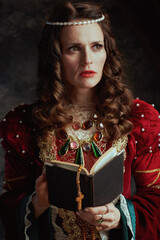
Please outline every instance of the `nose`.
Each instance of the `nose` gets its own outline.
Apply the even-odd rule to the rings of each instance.
[[[84,49],[83,51],[82,58],[81,63],[82,61],[82,65],[88,65],[93,63],[92,53],[90,49]]]

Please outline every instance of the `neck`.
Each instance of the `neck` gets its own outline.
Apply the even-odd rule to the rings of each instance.
[[[69,103],[73,104],[74,105],[79,105],[83,107],[86,107],[92,105],[93,105],[96,101],[95,95],[96,97],[95,89],[71,89],[69,92]]]

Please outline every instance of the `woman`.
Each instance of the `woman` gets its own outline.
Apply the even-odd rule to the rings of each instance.
[[[100,7],[87,3],[76,3],[64,2],[55,6],[50,17],[43,30],[42,40],[39,45],[39,66],[38,71],[39,81],[37,90],[38,100],[33,105],[22,105],[8,113],[1,123],[0,129],[3,147],[6,151],[6,159],[4,192],[1,198],[1,216],[6,229],[6,239],[109,239],[136,239],[155,240],[160,238],[159,208],[160,204],[160,183],[159,174],[160,164],[159,160],[160,152],[158,147],[160,127],[160,120],[158,112],[150,105],[138,99],[133,101],[131,94],[123,82],[122,77],[122,69],[119,54],[112,34],[108,15],[103,13]],[[124,163],[124,190],[117,201],[101,206],[89,208],[74,212],[49,205],[47,185],[45,171],[43,170],[44,162],[54,159],[75,163],[77,148],[82,147],[84,157],[85,167],[89,170],[97,159],[93,154],[91,147],[92,138],[98,130],[99,135],[96,144],[102,154],[114,144],[125,149],[126,155]],[[133,173],[137,188],[136,194],[131,199],[131,173]],[[72,144],[63,154],[62,149],[69,135],[72,140]]]

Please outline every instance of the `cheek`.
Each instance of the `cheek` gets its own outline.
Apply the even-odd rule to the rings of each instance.
[[[78,59],[76,58],[71,57],[67,56],[65,57],[63,57],[62,63],[64,71],[64,72],[69,73],[70,72],[74,72],[74,71],[78,65]]]
[[[96,58],[96,62],[97,66],[99,66],[100,69],[103,69],[106,59],[106,52],[105,52],[101,54]]]

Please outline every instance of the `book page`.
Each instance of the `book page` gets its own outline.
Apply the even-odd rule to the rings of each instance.
[[[55,166],[65,169],[72,171],[77,172],[79,165],[77,164],[65,162],[58,161],[56,160],[52,160],[52,162],[50,163],[45,163],[46,165],[51,166]],[[85,168],[84,167],[81,171],[82,174],[86,174],[89,175],[89,173],[87,169]]]
[[[106,151],[96,162],[92,167],[90,171],[90,175],[91,175],[96,172],[100,169],[107,163],[111,160],[117,155],[117,151],[116,148],[112,147]]]

